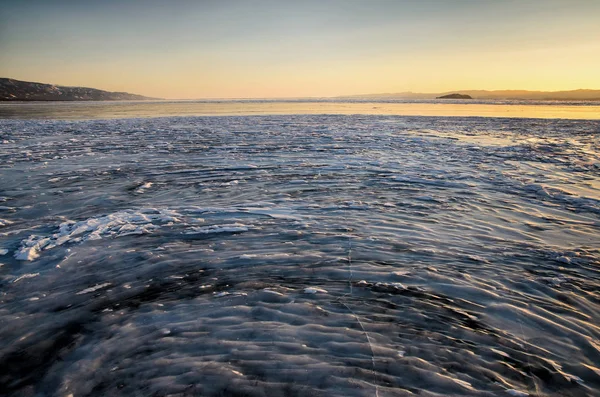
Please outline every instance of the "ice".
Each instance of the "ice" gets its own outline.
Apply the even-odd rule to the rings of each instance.
[[[243,208],[243,210],[249,212],[247,213],[265,215],[275,219],[302,220],[302,217],[297,214],[295,214],[293,209],[285,208],[261,208],[252,207],[248,208]]]
[[[136,235],[148,234],[158,229],[163,225],[179,222],[179,213],[169,210],[142,209],[138,210],[126,210],[103,216],[82,221],[67,221],[60,224],[56,233],[46,237],[33,235],[22,241],[20,249],[15,252],[15,259],[31,261],[39,257],[41,252],[67,243],[91,241],[106,238],[112,238]]]
[[[178,117],[102,120],[0,120],[0,153],[0,253],[3,264],[0,268],[0,388],[7,397],[38,394],[42,396],[153,395],[373,396],[416,395],[594,395],[600,388],[598,365],[600,309],[598,304],[600,249],[600,171],[599,122],[587,120],[284,114],[268,116]],[[70,109],[84,104],[45,104]]]
[[[263,254],[244,254],[239,257],[242,259],[250,259],[267,260],[272,259],[270,260],[285,259],[291,257],[292,255],[288,253],[267,253]]]
[[[39,273],[27,273],[18,277],[13,280],[13,283],[15,283],[21,280],[26,279],[37,277],[41,274]]]
[[[304,293],[307,294],[319,294],[317,293],[327,294],[328,292],[328,291],[322,288],[312,287],[308,287],[304,289]]]
[[[151,182],[147,182],[142,184],[134,191],[139,194],[143,194],[147,189],[151,188],[154,184]]]
[[[245,232],[249,230],[252,226],[239,223],[235,223],[233,224],[213,225],[198,227],[193,227],[188,229],[185,233],[188,234],[200,234],[223,233],[234,233]]]
[[[102,283],[104,284],[99,284],[92,287],[90,287],[76,293],[76,295],[88,294],[89,293],[94,292],[100,289],[108,287],[112,285],[111,283]]]
[[[34,236],[30,236],[27,240],[22,240],[22,245],[20,249],[16,251],[14,257],[18,260],[32,261],[40,256],[40,252],[43,248],[47,246],[49,242],[49,238],[39,238]]]
[[[506,392],[512,396],[519,397],[526,397],[530,395],[529,393],[513,389],[507,389]]]
[[[15,258],[18,260],[30,261],[34,260],[40,256],[40,254],[39,250],[40,250],[39,246],[35,245],[34,246],[26,247],[21,248],[20,250],[15,253]]]

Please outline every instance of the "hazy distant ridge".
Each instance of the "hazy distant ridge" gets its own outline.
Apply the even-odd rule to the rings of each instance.
[[[483,90],[465,90],[451,91],[439,93],[416,93],[412,92],[369,94],[344,96],[336,97],[341,99],[345,98],[350,99],[434,99],[441,96],[456,94],[468,95],[475,99],[495,99],[518,100],[600,100],[600,90],[582,89],[577,90],[563,91],[538,91],[516,90],[497,90],[493,91]]]
[[[112,92],[84,87],[73,87],[61,86],[32,82],[21,81],[8,78],[0,78],[0,101],[99,101],[122,100],[143,100],[154,99],[149,97],[123,92]]]

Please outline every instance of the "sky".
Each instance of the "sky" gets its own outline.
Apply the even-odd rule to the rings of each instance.
[[[93,1],[69,0],[0,0],[0,77],[62,85],[92,87],[112,91],[124,91],[155,97],[179,99],[214,98],[316,97],[376,93],[413,92],[443,92],[464,89],[491,89],[566,90],[583,88],[600,89],[600,0],[195,0],[115,0]]]

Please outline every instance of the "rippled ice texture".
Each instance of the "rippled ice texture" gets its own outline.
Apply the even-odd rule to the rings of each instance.
[[[19,396],[152,396],[175,395],[238,396],[549,395],[600,395],[600,123],[596,121],[312,115],[286,116],[175,118],[81,121],[0,121],[0,394]]]

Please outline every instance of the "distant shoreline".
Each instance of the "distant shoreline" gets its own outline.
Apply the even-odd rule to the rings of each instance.
[[[386,101],[434,100],[443,97],[451,97],[459,93],[466,97],[459,100],[464,101],[516,100],[527,101],[600,101],[600,90],[588,89],[582,89],[559,91],[500,90],[458,90],[436,93],[427,93],[407,92],[346,95],[326,97],[296,97],[274,98],[207,98],[185,99],[169,99],[150,97],[124,92],[114,92],[85,87],[72,87],[4,78],[0,78],[0,102],[71,102],[75,101],[100,102],[129,100],[134,101],[264,101],[319,101],[354,100],[379,102]]]
[[[463,96],[471,97],[472,100],[522,100],[545,101],[600,101],[600,90],[584,89],[576,89],[578,90],[556,91],[539,91],[517,90],[460,90],[438,93],[417,93],[411,92],[391,93],[369,94],[341,96],[335,97],[339,99],[393,99],[397,100],[402,99],[408,100],[427,99],[433,99],[456,96],[458,92]],[[467,97],[462,100],[469,100]]]
[[[147,100],[158,99],[125,92],[113,92],[85,87],[71,87],[17,80],[8,78],[0,78],[0,101],[4,102],[27,101],[46,102],[44,101],[60,102],[83,101],[104,101],[127,100]]]
[[[464,103],[481,102],[517,101],[530,102],[600,102],[600,97],[582,99],[580,98],[508,98],[472,97],[469,99],[453,99],[434,97],[430,96],[424,97],[379,96],[363,95],[357,96],[314,97],[290,97],[258,98],[196,98],[192,99],[178,98],[161,98],[143,97],[143,99],[127,99],[123,98],[113,99],[44,99],[14,98],[10,99],[0,97],[0,103],[33,102],[107,102],[130,101],[148,102],[155,101],[166,102],[170,101],[177,102],[229,102],[233,101],[242,102],[335,102],[380,102],[409,101],[417,102],[426,101],[436,101],[452,103],[457,102],[466,102]]]

